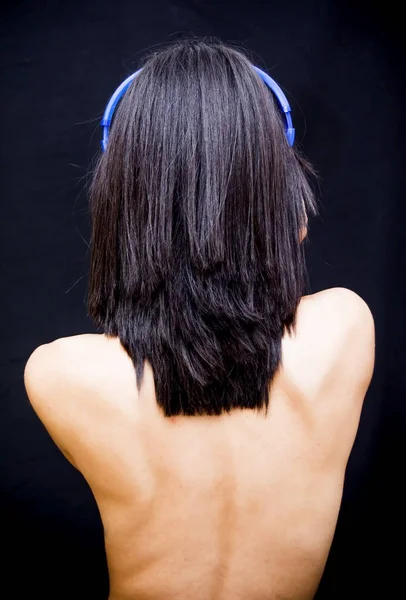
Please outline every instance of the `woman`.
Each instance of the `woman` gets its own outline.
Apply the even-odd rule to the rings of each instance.
[[[122,99],[115,114],[105,153],[100,157],[91,186],[92,236],[88,308],[101,334],[63,338],[35,349],[25,368],[25,385],[32,405],[59,448],[88,481],[101,511],[109,571],[111,600],[238,600],[312,599],[324,569],[339,512],[345,471],[374,364],[374,323],[368,307],[354,292],[334,288],[304,297],[305,270],[302,241],[306,235],[308,215],[315,213],[315,203],[307,179],[311,169],[286,138],[283,118],[273,96],[243,53],[219,42],[179,41],[150,56]]]

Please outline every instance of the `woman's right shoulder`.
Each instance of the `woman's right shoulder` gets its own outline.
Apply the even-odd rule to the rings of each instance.
[[[348,336],[357,337],[361,343],[374,344],[374,320],[371,310],[363,298],[353,291],[346,288],[337,287],[324,290],[302,298],[298,308],[297,319],[299,327],[304,325],[307,329],[309,325],[322,336],[342,338]]]
[[[301,380],[301,387],[307,390],[313,398],[322,390],[323,395],[328,392],[334,395],[350,397],[354,394],[362,400],[370,383],[373,374],[375,353],[375,339],[374,320],[369,306],[357,293],[345,288],[331,288],[302,298],[297,311],[295,332],[285,335],[283,342],[284,363],[291,366],[290,373]]]
[[[310,296],[303,298],[310,298],[315,302],[324,303],[328,303],[338,308],[344,309],[346,311],[350,311],[354,314],[361,314],[368,315],[369,320],[372,318],[372,314],[368,305],[364,299],[355,292],[347,288],[341,287],[336,287],[323,290]]]

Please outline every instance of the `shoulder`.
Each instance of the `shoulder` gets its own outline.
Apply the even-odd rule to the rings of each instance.
[[[348,373],[353,374],[355,369],[359,381],[369,383],[373,373],[375,354],[375,327],[372,313],[366,302],[357,294],[349,289],[341,288],[333,288],[316,295],[313,299],[316,315],[320,315],[320,326],[325,328],[324,337],[329,336],[332,341],[337,343],[337,350],[342,352],[338,356],[338,367],[346,367]]]
[[[42,345],[33,350],[26,363],[24,371],[24,382],[29,398],[32,403],[38,401],[40,393],[51,387],[54,389],[60,382],[64,369],[71,367],[70,363],[66,361],[65,345],[59,343],[59,339]]]
[[[95,383],[94,377],[96,373],[100,376],[104,373],[103,367],[114,364],[116,368],[115,359],[118,353],[125,354],[117,338],[109,338],[103,335],[95,334],[83,334],[58,339],[38,347],[32,352],[25,366],[24,377],[26,383],[43,386],[49,384],[53,384],[66,378],[73,380],[87,380]]]
[[[86,334],[77,336],[62,338],[36,348],[30,356],[25,366],[24,375],[24,382],[28,398],[33,408],[55,442],[65,455],[69,454],[69,448],[77,445],[78,441],[89,433],[89,428],[108,421],[113,422],[119,412],[120,386],[130,372],[123,350],[120,346],[118,339],[107,338],[102,335]]]
[[[321,310],[323,314],[328,317],[340,317],[342,322],[351,325],[360,323],[368,328],[373,327],[373,317],[370,309],[366,302],[356,293],[346,288],[337,287],[324,290],[313,295],[305,297],[304,300],[308,300],[315,310]]]
[[[34,404],[52,396],[54,402],[70,393],[72,398],[77,396],[81,390],[86,394],[91,390],[103,390],[107,392],[124,378],[132,375],[133,371],[131,360],[121,345],[119,339],[96,334],[84,334],[75,336],[60,338],[52,342],[37,347],[30,356],[25,366],[24,375],[24,381],[30,401]]]
[[[331,288],[303,298],[299,306],[297,316],[297,328],[307,333],[311,330],[313,335],[317,336],[321,343],[346,341],[351,338],[353,342],[352,347],[346,346],[347,353],[351,353],[353,348],[359,349],[360,345],[366,348],[374,347],[375,339],[374,319],[370,309],[366,302],[356,293],[346,288]]]
[[[135,382],[135,371],[131,360],[121,344],[120,339],[97,334],[84,334],[75,336],[60,338],[50,343],[42,345],[35,349],[26,363],[24,373],[24,381],[28,396],[33,405],[45,403],[47,398],[52,398],[53,404],[61,404],[60,398],[69,397],[69,402],[63,402],[66,408],[72,406],[82,395],[87,397],[88,407],[94,398],[99,402],[113,399],[117,407],[117,393],[121,387],[130,385],[133,389]]]
[[[24,369],[24,381],[27,388],[37,396],[36,392],[40,389],[44,391],[51,386],[55,392],[55,386],[65,383],[64,379],[73,375],[80,377],[85,371],[85,364],[89,362],[89,342],[93,336],[80,336],[75,336],[57,339],[49,343],[44,344],[36,348],[29,357]],[[92,340],[95,347],[96,342]]]
[[[67,343],[68,337],[38,346],[31,354],[26,363],[24,371],[24,383],[27,395],[32,407],[54,441],[67,458],[73,462],[67,448],[68,444],[69,418],[70,408],[66,401],[67,394],[73,395],[76,379],[76,360],[71,360],[74,355],[72,344]]]
[[[343,393],[356,390],[359,398],[363,398],[372,376],[374,366],[375,346],[374,320],[368,305],[359,295],[345,288],[332,288],[303,298],[298,308],[295,332],[284,337],[283,347],[287,363],[300,374],[304,381],[304,388],[307,384],[312,397],[320,387],[325,391],[328,384],[332,388],[340,384]]]

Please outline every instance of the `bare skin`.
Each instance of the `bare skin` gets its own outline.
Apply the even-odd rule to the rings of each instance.
[[[302,298],[298,311],[296,335],[283,337],[283,362],[270,389],[270,408],[268,415],[246,410],[219,417],[163,417],[156,404],[152,370],[148,362],[140,394],[137,390],[133,365],[117,338],[90,334],[64,338],[38,348],[29,359],[25,371],[25,384],[31,403],[57,445],[88,481],[98,504],[104,527],[110,579],[110,600],[308,600],[314,596],[324,568],[335,529],[341,499],[346,465],[356,433],[364,397],[372,376],[374,360],[374,327],[371,313],[363,301],[351,291],[337,288]]]

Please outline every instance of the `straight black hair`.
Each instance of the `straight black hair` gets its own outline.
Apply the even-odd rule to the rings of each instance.
[[[165,415],[218,415],[236,408],[267,410],[269,387],[281,361],[281,341],[285,330],[291,331],[306,280],[302,238],[307,225],[307,214],[315,212],[315,202],[307,176],[312,172],[307,162],[286,141],[283,118],[272,94],[241,51],[214,39],[184,39],[157,51],[145,59],[142,71],[131,84],[115,112],[106,152],[98,159],[90,190],[92,229],[88,311],[100,332],[119,338],[135,365],[138,390],[142,382],[145,359],[153,368],[157,402]]]

